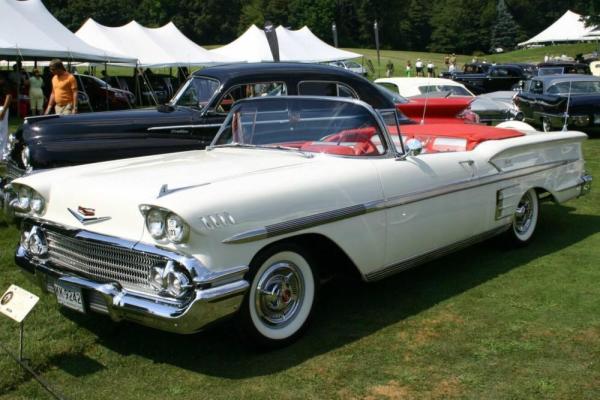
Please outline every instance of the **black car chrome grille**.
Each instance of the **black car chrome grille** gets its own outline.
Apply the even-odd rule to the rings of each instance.
[[[7,163],[6,170],[6,176],[12,180],[21,177],[25,174],[25,170],[18,167],[14,162],[10,161]]]
[[[164,265],[167,260],[160,256],[124,248],[118,247],[114,245],[70,237],[53,231],[46,231],[49,250],[49,259],[54,265],[83,274],[101,282],[117,282],[124,287],[149,293],[156,293],[149,282],[151,269],[157,265]]]

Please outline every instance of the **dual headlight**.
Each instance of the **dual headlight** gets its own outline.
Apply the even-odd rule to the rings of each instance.
[[[18,212],[27,213],[32,213],[37,215],[41,215],[44,213],[46,205],[46,201],[43,196],[33,189],[24,185],[13,185],[13,189],[16,194],[16,199],[11,203]]]
[[[178,244],[187,241],[189,234],[189,226],[180,216],[166,209],[147,205],[141,205],[140,210],[145,217],[145,224],[147,229],[152,237],[157,240],[166,239],[171,242]]]

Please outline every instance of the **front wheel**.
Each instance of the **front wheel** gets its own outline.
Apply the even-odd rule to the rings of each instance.
[[[508,233],[514,243],[518,245],[525,245],[531,240],[535,232],[535,231],[539,217],[539,201],[535,189],[529,189],[520,199],[514,214],[512,226]]]
[[[542,120],[542,127],[544,132],[548,132],[552,131],[552,125],[549,117],[543,117]]]
[[[311,315],[318,288],[318,281],[316,277],[316,266],[309,252],[297,244],[285,244],[275,245],[260,253],[251,264],[249,280],[251,285],[240,310],[239,326],[243,335],[252,342],[264,348],[275,348],[284,346],[298,338],[306,328]]]

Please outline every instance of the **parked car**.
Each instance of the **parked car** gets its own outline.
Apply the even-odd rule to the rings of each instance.
[[[452,73],[450,78],[465,85],[468,89],[477,94],[508,90],[517,90],[520,86],[520,82],[529,79],[531,75],[524,67],[518,64],[466,64],[464,72]]]
[[[537,75],[542,76],[546,75],[563,74],[578,74],[591,75],[590,66],[587,64],[574,62],[562,61],[556,61],[552,62],[547,62],[538,64],[537,69]]]
[[[113,88],[111,85],[94,76],[78,74],[75,75],[78,85],[78,102],[79,108],[83,111],[94,111],[121,110],[130,109],[135,103],[135,97],[130,91]]]
[[[347,61],[334,61],[329,63],[329,66],[330,65],[346,69],[353,72],[366,77],[368,73],[367,69],[365,67],[358,63],[354,61],[350,61],[346,60]]]
[[[190,334],[226,317],[235,317],[241,333],[262,346],[280,347],[301,336],[313,314],[321,280],[336,273],[357,273],[366,281],[375,281],[462,247],[502,233],[517,245],[531,241],[540,218],[539,194],[543,194],[560,203],[588,192],[592,178],[584,173],[581,146],[587,135],[578,132],[532,133],[482,126],[452,124],[453,132],[437,133],[436,125],[411,125],[422,132],[413,132],[410,139],[401,134],[396,109],[377,110],[357,99],[287,96],[248,99],[236,102],[209,149],[99,163],[38,173],[14,181],[20,214],[24,219],[15,262],[61,305],[85,313],[94,312],[173,332]]]
[[[525,88],[515,96],[515,103],[523,113],[524,121],[540,127],[546,132],[563,128],[581,130],[588,133],[595,133],[600,131],[600,78],[589,75],[570,74],[552,75],[537,77],[528,82]]]
[[[109,77],[111,84],[124,90],[130,91],[137,95],[136,104],[151,105],[164,104],[170,100],[179,86],[178,80],[173,76],[162,74],[146,74],[143,78],[138,76],[137,79],[132,76],[113,76]]]
[[[515,93],[506,91],[489,93],[476,96],[462,84],[451,79],[418,77],[409,77],[405,78],[376,78],[375,83],[391,90],[413,101],[419,101],[424,102],[427,97],[429,111],[433,107],[444,107],[444,103],[449,100],[433,100],[439,98],[460,98],[469,103],[467,111],[476,115],[465,120],[490,125],[495,125],[504,121],[519,120],[522,115],[511,99]],[[433,114],[439,114],[435,110]]]

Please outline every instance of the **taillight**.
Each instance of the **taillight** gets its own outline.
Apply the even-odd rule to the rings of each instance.
[[[467,123],[471,123],[476,124],[480,123],[480,119],[478,114],[469,109],[466,109],[462,111],[457,115],[457,118],[462,119]]]

